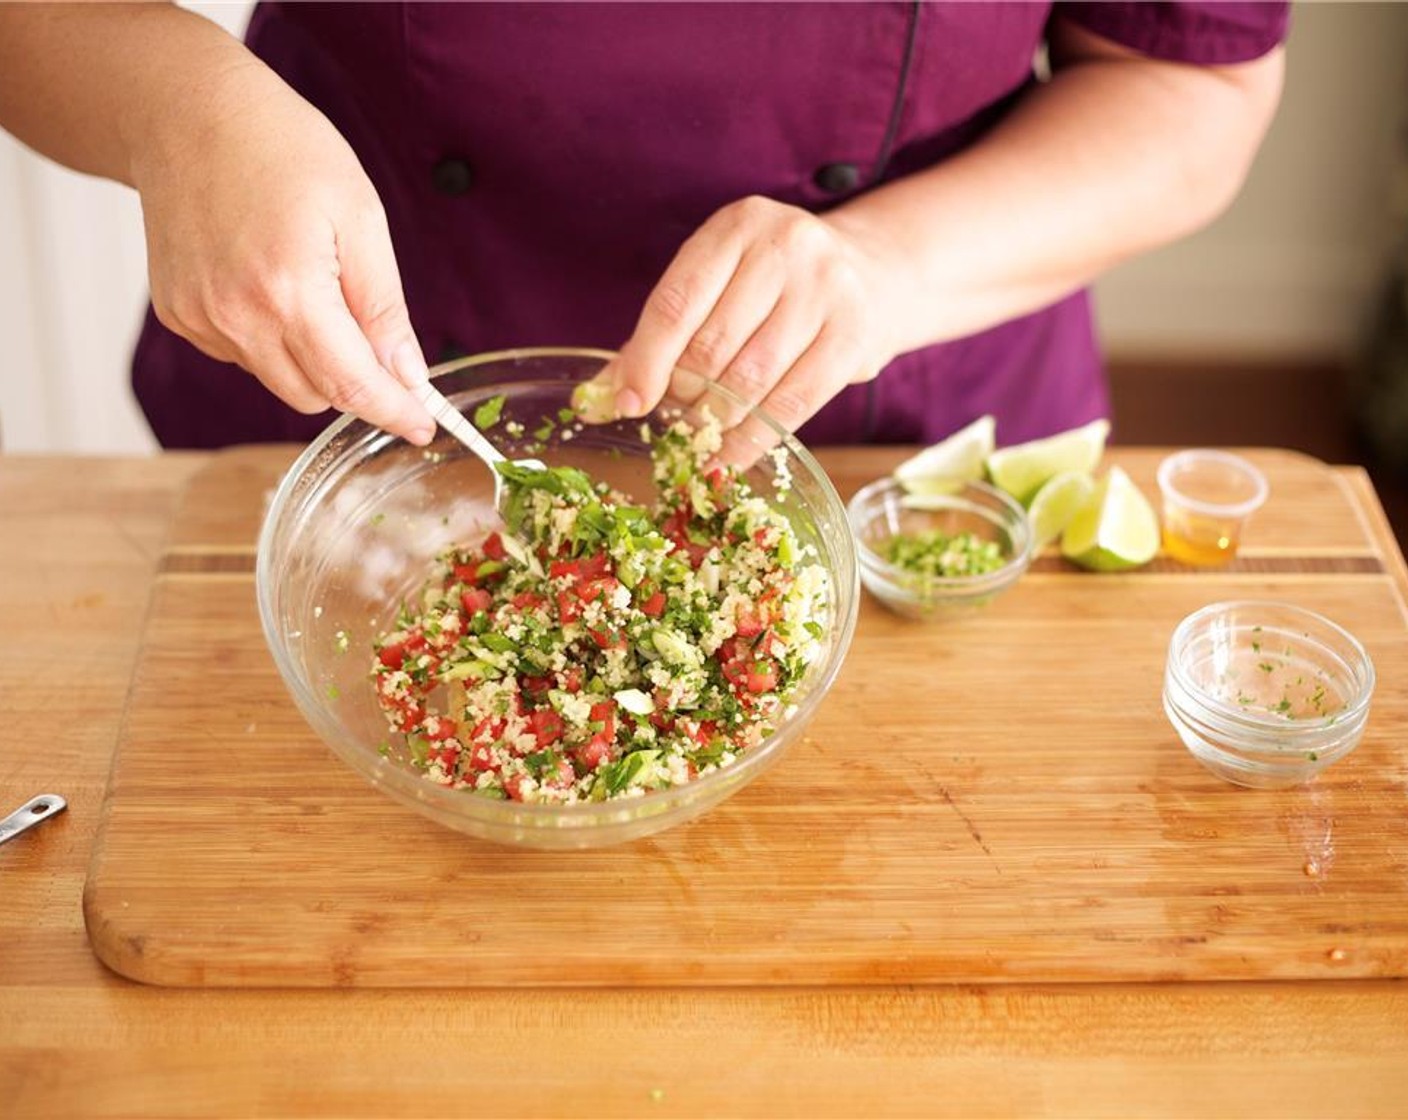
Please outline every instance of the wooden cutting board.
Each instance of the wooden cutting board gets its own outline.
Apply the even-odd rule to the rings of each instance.
[[[1282,451],[1250,451],[1272,479],[1272,495],[1230,571],[1193,571],[1162,561],[1129,576],[1092,576],[1046,555],[1011,593],[963,624],[927,627],[903,622],[867,599],[846,667],[803,741],[774,769],[704,818],[644,841],[594,852],[552,853],[504,849],[439,828],[375,792],[312,736],[286,694],[263,643],[254,603],[253,546],[266,494],[293,456],[287,447],[223,452],[192,484],[160,567],[84,899],[92,947],[112,969],[140,981],[187,986],[761,985],[1403,976],[1408,973],[1408,626],[1403,563],[1363,475]],[[1366,737],[1357,752],[1307,787],[1281,792],[1241,790],[1206,774],[1183,748],[1159,707],[1166,646],[1175,623],[1200,605],[1231,596],[1286,599],[1326,613],[1360,636],[1375,660],[1380,681]],[[843,496],[892,467],[902,453],[871,448],[822,455]],[[1111,453],[1151,495],[1157,451]]]

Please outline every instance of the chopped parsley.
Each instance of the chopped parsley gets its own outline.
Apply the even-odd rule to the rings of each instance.
[[[473,418],[474,425],[482,431],[494,427],[500,419],[506,398],[504,394],[499,394],[480,404],[474,411]]]

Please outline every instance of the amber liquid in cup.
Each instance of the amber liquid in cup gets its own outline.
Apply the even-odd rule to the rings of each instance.
[[[1245,522],[1267,497],[1268,489],[1264,476],[1245,459],[1220,451],[1188,450],[1171,456],[1160,465],[1158,480],[1163,499],[1162,540],[1164,552],[1173,559],[1191,565],[1209,567],[1226,565],[1235,558]]]
[[[1197,566],[1220,566],[1230,563],[1235,557],[1240,537],[1241,521],[1196,513],[1178,507],[1170,508],[1166,504],[1162,534],[1162,542],[1165,553],[1178,561]]]

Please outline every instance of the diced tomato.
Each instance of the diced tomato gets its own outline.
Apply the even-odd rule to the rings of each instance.
[[[514,607],[523,611],[534,610],[546,604],[546,597],[534,591],[526,590],[514,595],[511,602]]]
[[[741,689],[753,694],[771,691],[777,687],[779,677],[777,663],[767,658],[758,658],[747,656],[741,656],[722,663],[721,670],[724,677],[733,685],[735,692]]]
[[[648,617],[657,618],[663,615],[666,604],[666,597],[664,592],[657,590],[648,596],[641,604],[639,609]]]
[[[505,557],[506,553],[501,536],[498,532],[491,532],[485,539],[482,547],[485,558],[493,560],[501,560]]]
[[[406,652],[412,654],[420,654],[426,650],[428,643],[424,633],[418,630],[410,633],[403,643]]]
[[[611,576],[610,557],[604,552],[585,558],[581,562],[581,578],[589,580],[602,579]]]
[[[394,702],[394,713],[397,730],[404,732],[410,732],[426,718],[426,710],[423,705],[410,701],[404,700]]]
[[[478,561],[465,564],[454,564],[453,569],[453,575],[456,580],[472,585],[476,584],[478,580],[477,572]]]
[[[685,553],[692,568],[698,569],[709,551],[709,546],[696,543],[686,539],[676,543]]]
[[[587,603],[595,601],[604,596],[609,598],[619,584],[614,577],[607,576],[580,581],[575,589],[577,595],[582,601]]]
[[[767,624],[763,611],[742,605],[737,611],[735,618],[736,631],[739,636],[745,638],[751,638],[761,634]]]
[[[505,721],[501,718],[493,716],[486,716],[476,723],[470,734],[470,739],[477,743],[490,743],[502,736],[505,726]]]
[[[715,467],[705,473],[705,480],[710,490],[717,495],[724,493],[727,481],[727,475],[723,467]]]
[[[746,686],[748,671],[747,658],[735,657],[722,663],[721,670],[724,677],[736,689]]]
[[[588,557],[560,559],[553,560],[549,567],[549,578],[566,578],[587,582],[611,577],[610,558],[603,552]]]
[[[382,665],[390,669],[397,670],[401,669],[404,663],[405,649],[403,643],[395,643],[384,646],[378,653],[378,659]]]
[[[685,507],[681,507],[661,521],[660,530],[663,535],[670,539],[678,541],[687,539],[686,532],[689,520],[689,512]]]
[[[617,755],[615,703],[610,701],[603,701],[591,706],[590,715],[592,722],[602,724],[601,729],[592,734],[588,741],[576,748],[573,755],[585,771],[591,771]]]
[[[765,546],[766,542],[767,532],[766,528],[761,527],[754,530],[752,536],[755,544],[761,546]]]
[[[590,603],[600,598],[603,590],[600,581],[591,580],[589,581],[579,581],[573,589],[578,598],[584,603]]]
[[[760,659],[752,662],[748,667],[744,682],[744,686],[751,692],[755,694],[771,691],[777,688],[779,677],[776,664],[769,660]]]
[[[669,695],[666,689],[658,687],[652,690],[653,709],[649,717],[649,721],[657,730],[668,733],[674,730],[676,720],[669,707]]]
[[[626,648],[627,643],[625,637],[620,631],[591,629],[587,632],[599,648],[605,650]]]
[[[562,671],[560,675],[563,689],[570,693],[578,693],[582,687],[582,669],[577,666],[570,666]]]
[[[693,568],[697,568],[709,551],[709,546],[695,543],[688,537],[689,511],[687,507],[681,507],[661,522],[661,534],[674,544],[676,551],[684,555]]]
[[[709,720],[700,721],[691,735],[699,744],[707,746],[717,734],[717,725],[715,721]]]
[[[453,772],[457,765],[460,753],[460,747],[456,744],[447,744],[427,750],[427,760],[441,762],[447,771]]]
[[[527,775],[513,774],[504,780],[504,787],[506,792],[511,799],[520,802],[524,800],[524,785]]]
[[[615,705],[614,701],[604,701],[592,705],[590,711],[590,721],[604,724],[602,731],[598,733],[603,736],[609,741],[614,741],[616,732]]]
[[[581,617],[582,609],[582,603],[575,595],[567,591],[558,591],[556,597],[560,624],[566,625],[576,621]]]
[[[469,752],[469,763],[471,768],[476,771],[483,772],[494,770],[496,766],[489,745],[480,743],[474,746]]]
[[[574,757],[585,773],[595,770],[605,763],[611,760],[614,753],[614,744],[597,734],[586,743],[578,747],[573,753]]]
[[[428,739],[435,740],[443,740],[455,738],[458,732],[457,724],[452,720],[441,716],[435,719],[434,731],[427,727],[425,734]]]
[[[576,578],[580,572],[580,561],[573,559],[559,559],[551,561],[548,572],[549,577],[555,579],[565,577],[571,577]]]
[[[553,769],[545,772],[539,778],[540,784],[545,787],[555,789],[567,789],[574,785],[576,780],[576,774],[572,765],[566,758],[560,758]]]
[[[537,747],[542,750],[552,745],[560,739],[564,730],[564,723],[561,715],[551,708],[540,708],[528,714],[528,726],[535,738]]]
[[[466,616],[472,618],[481,611],[487,612],[492,604],[492,596],[488,591],[472,586],[461,593],[461,602]]]
[[[553,680],[551,676],[545,675],[539,676],[525,675],[520,677],[520,688],[530,696],[539,697],[546,693],[553,685]]]

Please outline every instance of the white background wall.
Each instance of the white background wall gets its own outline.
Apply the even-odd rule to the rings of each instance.
[[[1096,286],[1104,337],[1112,356],[1230,357],[1293,361],[1344,356],[1352,351],[1408,206],[1402,168],[1408,115],[1408,4],[1320,3],[1295,7],[1287,87],[1280,113],[1243,194],[1226,217],[1191,239],[1120,268]],[[145,264],[140,209],[132,191],[61,170],[0,133],[0,438],[6,451],[141,452],[155,448],[127,387],[127,364],[145,300]],[[187,4],[237,33],[248,19],[249,2]]]
[[[1314,359],[1342,355],[1356,344],[1365,310],[1382,278],[1385,258],[1408,231],[1408,3],[1326,3],[1294,4],[1286,86],[1277,116],[1242,195],[1224,217],[1199,235],[1118,268],[1096,287],[1107,346],[1113,354],[1172,354]]]

